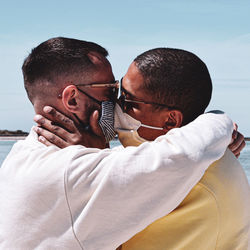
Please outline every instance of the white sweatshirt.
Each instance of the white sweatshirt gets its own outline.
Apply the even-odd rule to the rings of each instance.
[[[230,141],[233,128],[232,122],[226,115],[209,113],[201,116],[187,126],[172,130],[167,134],[158,138],[153,142],[147,142],[138,147],[129,147],[120,150],[88,148],[81,146],[71,146],[64,149],[60,149],[54,146],[47,147],[37,141],[37,136],[33,130],[26,139],[15,144],[0,169],[0,249],[9,250],[20,249],[24,250],[35,249],[61,249],[110,250],[114,249],[157,219],[169,213],[176,208],[202,176],[210,164],[221,157]]]

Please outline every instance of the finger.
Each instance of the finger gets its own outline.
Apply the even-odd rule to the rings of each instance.
[[[44,128],[54,134],[60,137],[65,140],[67,139],[66,135],[70,133],[69,132],[63,128],[57,125],[52,123],[49,119],[46,118],[41,115],[35,115],[34,120],[38,125]]]
[[[235,123],[233,123],[234,129],[232,134],[232,138],[231,143],[232,144],[237,137],[238,133],[237,129],[238,131],[238,125]]]
[[[232,135],[232,143],[233,141],[234,140],[237,138],[238,132],[238,131],[234,129]]]
[[[98,136],[103,137],[104,137],[102,130],[99,124],[99,112],[100,111],[96,110],[91,114],[90,119],[90,125],[93,133]]]
[[[45,145],[48,146],[54,145],[47,140],[47,139],[42,136],[39,136],[38,138],[38,142],[39,141]]]
[[[238,129],[238,125],[235,123],[233,123],[234,129],[235,130],[237,131]]]
[[[75,132],[76,130],[75,124],[74,124],[73,120],[72,120],[68,117],[58,111],[54,108],[50,106],[45,106],[43,109],[44,113],[48,116],[45,116],[54,123],[58,124],[62,127],[66,129],[71,132]]]
[[[244,137],[241,133],[237,132],[237,136],[236,137],[233,141],[229,146],[229,148],[231,151],[235,151],[242,143],[244,141]]]
[[[240,153],[234,156],[237,158],[239,158],[240,154]]]
[[[231,152],[233,152],[235,156],[239,155],[241,151],[242,151],[245,146],[245,141],[241,141],[243,142],[238,146],[240,147],[238,147],[233,151]]]
[[[54,134],[47,130],[40,127],[35,127],[34,129],[39,136],[40,138],[41,136],[40,140],[43,140],[42,143],[48,146],[51,145],[55,145],[61,148],[64,148],[68,146],[68,143],[58,136]]]

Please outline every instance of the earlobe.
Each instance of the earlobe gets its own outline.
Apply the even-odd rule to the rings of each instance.
[[[78,91],[75,85],[69,85],[63,90],[62,95],[62,101],[64,106],[69,112],[74,113],[78,110],[77,99],[78,95]]]

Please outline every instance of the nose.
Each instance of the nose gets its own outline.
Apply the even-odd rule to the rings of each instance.
[[[126,102],[124,96],[121,95],[120,98],[118,98],[116,102],[118,103],[124,113],[128,113],[128,112],[131,108],[131,106],[129,102]]]

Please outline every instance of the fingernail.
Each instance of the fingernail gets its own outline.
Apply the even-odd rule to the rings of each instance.
[[[39,115],[35,115],[34,117],[34,121],[37,122],[44,117],[42,117],[42,116],[38,114]]]
[[[37,133],[41,132],[41,129],[40,128],[36,126],[37,127],[34,127],[35,132],[37,132]]]
[[[44,142],[45,140],[45,138],[43,136],[39,136],[38,139],[39,141]]]
[[[49,106],[45,106],[43,109],[43,110],[45,113],[49,113],[52,112],[53,108]]]

